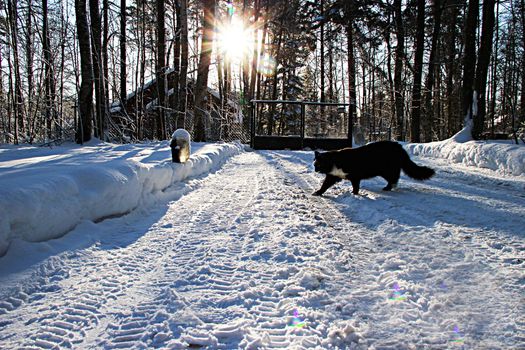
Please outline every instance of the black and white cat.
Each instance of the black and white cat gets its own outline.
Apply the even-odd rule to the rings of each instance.
[[[424,180],[428,179],[434,175],[435,171],[429,167],[419,166],[412,161],[406,151],[397,142],[387,141],[380,141],[356,148],[349,148],[321,153],[316,151],[315,154],[314,167],[316,171],[327,175],[320,189],[313,194],[316,195],[322,195],[325,191],[336,183],[344,179],[351,181],[353,189],[352,193],[358,194],[361,180],[378,176],[383,177],[388,183],[382,190],[389,191],[396,186],[399,179],[401,170],[410,177],[417,180]]]

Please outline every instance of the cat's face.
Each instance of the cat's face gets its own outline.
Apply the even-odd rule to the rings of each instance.
[[[314,156],[315,154],[314,164],[314,168],[316,172],[324,173],[328,173],[332,170],[333,165],[329,159],[327,158],[326,153],[322,153],[315,151]]]

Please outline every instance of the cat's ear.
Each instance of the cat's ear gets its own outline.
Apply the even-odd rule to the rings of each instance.
[[[315,158],[319,158],[318,157],[320,154],[320,152],[316,151],[314,151],[314,154]]]

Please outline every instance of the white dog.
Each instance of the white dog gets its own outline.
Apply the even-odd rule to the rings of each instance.
[[[176,163],[184,163],[189,159],[190,155],[190,134],[184,129],[177,129],[172,135],[172,137],[170,145],[172,153],[172,161]]]

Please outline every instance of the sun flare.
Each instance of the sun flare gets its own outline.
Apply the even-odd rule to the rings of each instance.
[[[230,59],[239,60],[249,53],[253,48],[253,33],[244,27],[242,22],[236,19],[232,19],[231,22],[224,25],[219,28],[217,45],[218,44],[219,51],[224,53],[224,55]]]

